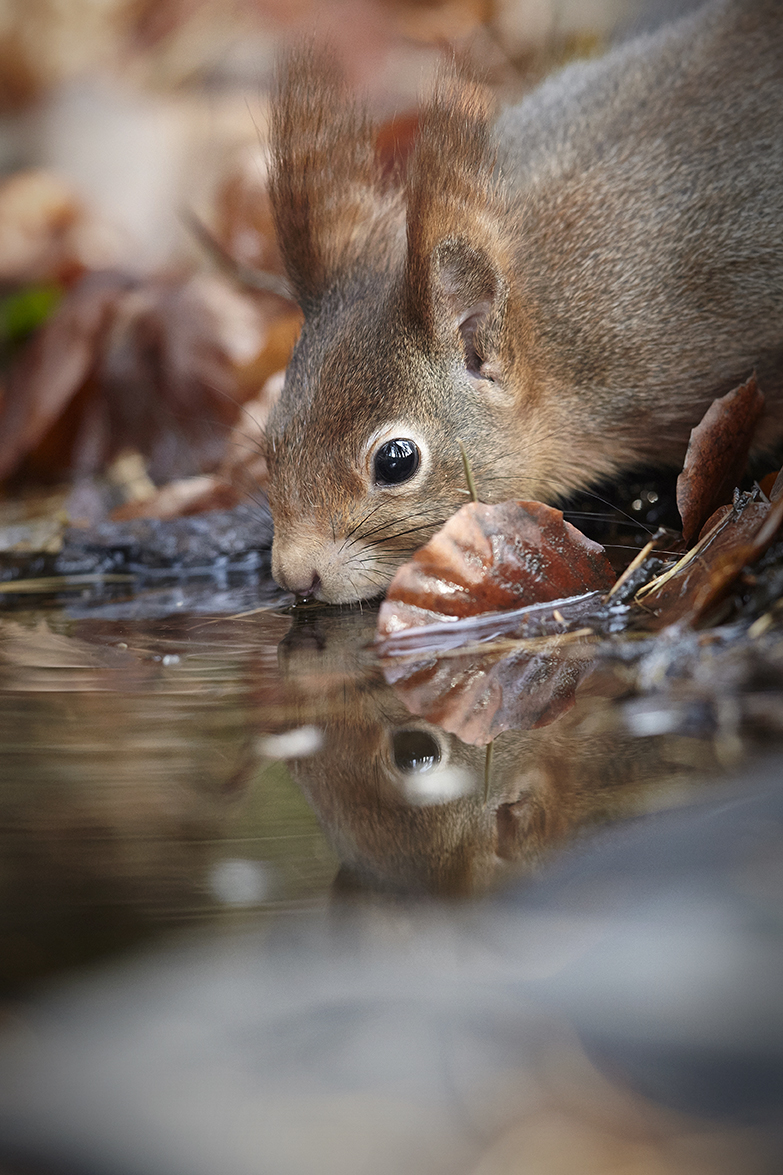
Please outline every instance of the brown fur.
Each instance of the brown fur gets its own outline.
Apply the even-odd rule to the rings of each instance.
[[[387,234],[387,226],[383,214],[389,203],[384,197],[375,150],[375,131],[366,114],[351,103],[341,80],[326,58],[315,59],[308,53],[293,54],[280,77],[277,96],[272,109],[271,137],[275,154],[270,189],[275,211],[278,239],[288,272],[304,310],[314,306],[327,288]],[[317,85],[312,84],[314,67],[317,71]]]
[[[482,88],[462,77],[443,77],[424,111],[404,190],[389,189],[374,156],[372,127],[348,100],[322,59],[296,57],[282,86],[273,123],[275,161],[273,198],[281,246],[306,322],[269,428],[270,499],[276,528],[273,568],[281,585],[336,603],[376,595],[385,589],[396,567],[466,499],[457,439],[464,441],[482,499],[535,498],[550,501],[637,464],[681,462],[689,434],[709,403],[756,370],[769,407],[757,433],[757,447],[771,446],[783,436],[783,6],[776,0],[713,0],[696,14],[614,51],[601,61],[570,66],[492,124]],[[391,437],[412,437],[426,455],[416,477],[395,487],[375,484],[373,449]]]

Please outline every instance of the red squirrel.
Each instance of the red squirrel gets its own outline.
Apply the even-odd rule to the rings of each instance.
[[[275,526],[272,574],[285,589],[336,604],[383,594],[395,571],[467,498],[458,440],[464,443],[481,500],[536,499],[551,502],[633,466],[681,463],[690,431],[711,401],[756,372],[768,403],[755,442],[768,448],[783,437],[783,3],[779,0],[713,0],[694,14],[615,49],[599,60],[571,64],[494,121],[483,89],[469,80],[444,75],[420,115],[418,135],[403,182],[391,183],[375,157],[375,129],[322,57],[294,54],[284,73],[272,112],[272,195],[279,245],[305,321],[267,430],[269,498]]]

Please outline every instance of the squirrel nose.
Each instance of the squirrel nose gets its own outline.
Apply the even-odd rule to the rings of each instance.
[[[278,573],[277,577],[281,586],[295,593],[297,597],[304,598],[314,596],[321,585],[320,575],[314,570],[307,572],[298,570],[291,573]]]
[[[320,561],[320,549],[316,542],[308,541],[288,542],[276,536],[272,552],[272,572],[275,579],[281,587],[296,594],[297,597],[308,597],[320,593],[323,597]]]
[[[321,580],[320,576],[317,572],[313,572],[309,583],[305,586],[298,584],[292,588],[296,595],[301,598],[306,598],[316,596],[321,584]]]

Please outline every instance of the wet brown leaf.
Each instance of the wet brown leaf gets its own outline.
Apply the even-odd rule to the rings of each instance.
[[[505,729],[528,729],[549,724],[572,706],[577,687],[592,665],[592,646],[588,639],[605,600],[600,591],[557,602],[542,602],[501,613],[492,613],[403,630],[376,643],[385,678],[412,713],[419,714],[473,745],[486,745]]]
[[[683,468],[677,483],[677,503],[683,523],[683,533],[686,543],[690,544],[705,522],[719,506],[730,503],[735,489],[744,471],[754,433],[764,408],[764,397],[757,386],[754,375],[746,383],[713,402],[698,426],[692,430]]]
[[[771,504],[743,495],[733,507],[720,507],[706,525],[702,539],[687,555],[637,593],[637,605],[619,604],[599,592],[510,611],[403,629],[378,641],[384,675],[410,710],[474,745],[485,745],[505,729],[524,729],[549,724],[572,705],[578,687],[591,671],[595,639],[623,631],[656,631],[679,622],[694,624],[710,616],[748,564],[753,563],[779,535],[783,518],[783,496]]]
[[[415,626],[484,613],[500,611],[536,601],[555,600],[595,590],[607,590],[614,581],[614,573],[602,548],[564,520],[562,512],[537,502],[507,502],[495,507],[473,502],[461,508],[412,559],[397,570],[379,614],[378,634],[381,639]]]

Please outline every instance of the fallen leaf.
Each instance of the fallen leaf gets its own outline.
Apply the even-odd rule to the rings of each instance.
[[[63,269],[72,269],[74,265],[70,229],[83,214],[80,203],[70,186],[52,173],[39,169],[16,172],[0,185],[0,281],[23,283],[54,279],[60,276]]]
[[[388,637],[410,627],[508,609],[536,601],[556,600],[594,590],[609,590],[616,576],[602,548],[564,520],[562,512],[537,502],[507,502],[494,507],[474,502],[463,506],[427,544],[398,569],[379,612],[378,637]]]
[[[87,276],[71,291],[52,318],[41,328],[21,354],[8,376],[6,394],[0,407],[0,481],[12,473],[59,419],[75,395],[84,385],[94,365],[98,340],[122,294],[133,287],[135,281],[128,276],[109,271]]]
[[[708,518],[720,506],[731,502],[734,490],[744,472],[752,439],[764,408],[764,397],[757,386],[754,375],[746,383],[714,401],[697,427],[692,430],[683,468],[677,482],[677,503],[683,523],[683,535],[686,543],[690,544]]]
[[[215,510],[229,510],[239,504],[240,494],[234,487],[214,475],[203,475],[195,477],[175,480],[164,485],[152,495],[144,500],[128,502],[112,511],[110,517],[111,521],[117,522],[140,518],[149,519],[167,519],[190,516]]]
[[[783,523],[783,496],[773,503],[754,501],[750,494],[740,495],[734,507],[720,507],[708,521],[697,544],[676,564],[637,593],[637,600],[650,613],[646,627],[653,631],[681,620],[694,624],[706,616],[710,611],[728,592],[745,566],[757,560],[777,536]]]
[[[149,474],[156,483],[216,470],[224,457],[229,434],[240,413],[240,405],[286,360],[298,329],[298,316],[239,292],[232,283],[216,276],[198,275],[176,279],[142,279],[110,271],[89,274],[67,293],[59,308],[20,352],[8,376],[7,392],[0,406],[0,480],[22,469],[29,476],[50,479],[73,472],[83,476],[98,472],[123,449],[135,449],[146,457]]]

